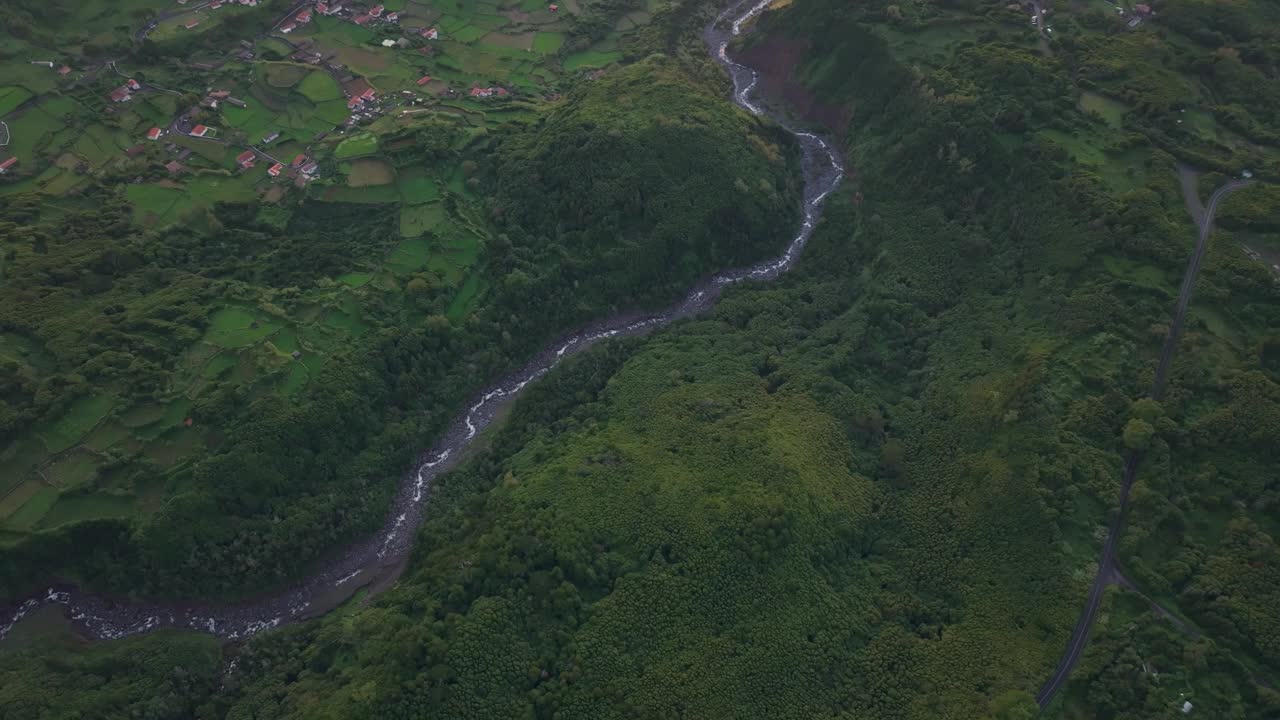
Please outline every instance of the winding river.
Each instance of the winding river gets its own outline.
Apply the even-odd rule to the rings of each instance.
[[[570,355],[585,350],[601,340],[640,335],[711,308],[725,286],[744,280],[770,281],[792,267],[812,233],[824,200],[844,176],[839,155],[819,136],[791,127],[782,118],[772,117],[796,137],[802,150],[804,179],[803,222],[781,256],[748,267],[725,270],[697,284],[680,303],[654,315],[625,314],[606,319],[559,340],[541,351],[522,369],[479,394],[402,481],[386,523],[376,535],[352,545],[287,590],[240,603],[220,605],[174,605],[119,602],[70,587],[54,587],[1,614],[0,639],[25,615],[52,602],[64,605],[66,614],[86,636],[97,639],[118,638],[164,628],[188,628],[231,640],[242,639],[278,625],[322,615],[365,586],[374,591],[390,586],[406,565],[416,532],[423,522],[427,499],[433,480],[453,468],[476,435],[492,423],[499,408]],[[758,73],[728,58],[727,45],[744,24],[765,10],[770,0],[740,0],[707,25],[703,35],[711,54],[732,76],[735,103],[755,115],[769,114],[753,99]]]

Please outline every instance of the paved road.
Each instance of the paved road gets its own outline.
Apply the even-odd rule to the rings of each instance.
[[[1053,674],[1040,690],[1036,699],[1041,708],[1045,708],[1068,678],[1086,644],[1106,587],[1118,574],[1115,554],[1127,512],[1130,493],[1141,458],[1140,452],[1130,451],[1125,459],[1119,506],[1110,524],[1108,536],[1086,604],[1074,628],[1068,645]],[[1198,207],[1198,193],[1183,191],[1188,207],[1199,227],[1199,238],[1186,270],[1178,298],[1173,320],[1161,352],[1149,396],[1158,400],[1163,394],[1171,361],[1178,344],[1196,280],[1206,252],[1217,207],[1228,194],[1249,185],[1248,181],[1233,180],[1216,189],[1202,213]]]

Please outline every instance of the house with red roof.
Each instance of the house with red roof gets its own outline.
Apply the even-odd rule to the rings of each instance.
[[[209,5],[209,9],[214,10],[218,9],[223,5],[222,0],[212,0]]]
[[[135,79],[129,78],[125,84],[131,91],[138,91],[141,87],[140,85]]]
[[[361,14],[352,19],[354,23],[362,26],[368,24],[371,16],[367,14]]]
[[[387,14],[385,19],[390,22],[398,22],[399,17],[398,12],[393,11]]]
[[[547,7],[549,11],[554,13],[558,11],[558,5],[554,4],[552,4]]]
[[[380,4],[376,5],[369,10],[369,15],[375,18],[380,17],[384,10],[384,6]]]
[[[418,86],[423,86],[431,81],[431,76],[425,75],[416,81]]]
[[[375,97],[375,91],[372,87],[368,87],[363,91],[359,97],[363,101],[372,101]]]
[[[291,163],[291,167],[295,168],[299,168],[309,160],[305,154],[298,154]]]
[[[132,97],[131,93],[127,87],[122,86],[112,91],[109,95],[109,99],[113,102],[120,103],[129,101]]]
[[[317,12],[321,13],[323,15],[327,15],[329,9],[327,4],[323,2],[318,2],[315,7]]]
[[[236,163],[243,169],[247,169],[253,167],[256,161],[256,154],[251,150],[246,150],[236,157]]]
[[[210,132],[210,128],[201,124],[199,124],[192,128],[189,134],[194,137],[205,137]]]
[[[154,127],[147,131],[146,135],[147,139],[154,141],[159,139],[163,135],[163,130],[158,127]]]
[[[277,162],[268,169],[269,176],[274,177],[278,177],[281,173],[284,168],[283,164]]]
[[[296,24],[291,22],[287,23],[280,28],[280,32],[286,34],[290,33],[297,28]]]
[[[302,24],[308,23],[312,18],[312,11],[308,8],[303,8],[295,17],[295,21]]]
[[[433,27],[434,28],[429,28],[422,31],[421,35],[425,38],[429,40],[434,40],[438,39],[439,34],[437,29]]]
[[[200,24],[200,19],[190,19],[183,24],[184,28],[189,30],[194,28]]]
[[[57,71],[60,76],[64,76],[70,73],[71,69],[69,66],[63,65]]]
[[[0,163],[0,174],[6,173],[18,163],[18,158],[15,156],[8,158]]]

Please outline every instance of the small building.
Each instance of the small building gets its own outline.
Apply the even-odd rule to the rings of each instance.
[[[284,169],[284,165],[277,162],[268,169],[269,176],[274,177],[278,177]]]
[[[194,137],[203,138],[210,132],[211,128],[201,124],[198,124],[194,127],[193,127],[189,134]]]
[[[1184,714],[1189,714],[1193,709],[1193,704],[1189,701],[1184,701],[1180,711]]]
[[[66,76],[71,72],[71,68],[67,65],[63,65],[57,71],[60,76]]]
[[[217,100],[221,100],[230,97],[230,90],[216,90],[208,93],[208,97]]]
[[[280,28],[280,32],[286,34],[293,32],[296,29],[297,25],[291,22],[287,23]]]
[[[371,18],[370,14],[361,14],[354,17],[353,20],[354,23],[362,26],[368,24]]]
[[[548,10],[553,13],[558,12],[558,5],[554,4],[552,4],[548,6]]]
[[[1241,172],[1241,177],[1244,179],[1251,179],[1253,176],[1252,170],[1244,169]]]
[[[280,137],[280,132],[272,132],[272,133],[262,138],[262,142],[265,146],[265,144],[269,144],[273,142]]]
[[[14,156],[8,158],[3,161],[0,161],[0,174],[8,173],[18,162],[18,158]]]
[[[1134,6],[1135,11],[1140,15],[1145,17],[1152,15],[1152,10],[1150,5],[1143,3],[1139,3]]]
[[[228,97],[225,101],[229,104],[242,109],[247,108],[247,103],[240,99],[233,97]]]
[[[236,163],[243,169],[248,169],[254,166],[256,159],[255,153],[251,150],[246,150],[236,157]]]
[[[372,7],[368,12],[371,17],[376,18],[381,17],[385,9],[383,5],[379,4]]]
[[[308,157],[304,154],[299,154],[292,160],[291,167],[296,169],[301,167],[308,162]]]
[[[389,39],[384,39],[381,41],[381,45],[388,48],[395,47],[396,43],[395,40]]]
[[[316,11],[323,15],[329,14],[329,9],[327,4],[323,2],[317,2],[315,7]]]
[[[304,8],[294,18],[297,23],[301,24],[305,24],[310,22],[312,18],[312,11],[308,8]]]
[[[425,75],[416,81],[417,86],[423,86],[431,81],[431,76]]]
[[[309,177],[313,177],[317,174],[319,167],[318,163],[314,161],[310,161],[300,168],[301,173]]]
[[[177,175],[182,173],[186,168],[179,162],[175,160],[171,160],[163,167],[172,175]]]
[[[423,30],[421,34],[425,39],[430,40],[437,40],[439,36],[438,30],[433,27]]]
[[[214,10],[219,9],[223,5],[222,0],[212,0],[208,6],[209,9]]]
[[[146,136],[148,140],[155,141],[159,139],[163,134],[163,130],[158,127],[153,127],[147,131]]]
[[[130,158],[136,157],[141,154],[146,150],[145,146],[141,144],[138,144],[129,148],[125,152],[126,156]]]
[[[200,24],[200,19],[190,19],[183,24],[183,27],[188,30],[193,29]]]
[[[117,103],[126,102],[130,100],[132,96],[128,88],[123,86],[112,91],[109,95],[109,99],[113,102]]]
[[[398,12],[393,11],[387,14],[385,18],[388,22],[394,22],[392,23],[398,22],[399,17]]]

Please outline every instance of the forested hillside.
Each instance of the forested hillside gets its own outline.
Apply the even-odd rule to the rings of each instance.
[[[415,455],[483,382],[507,372],[555,335],[618,308],[642,310],[670,301],[696,278],[777,252],[798,215],[796,153],[785,136],[719,97],[721,85],[693,80],[674,63],[654,58],[582,87],[544,121],[507,128],[494,151],[481,147],[462,154],[494,187],[477,199],[450,198],[450,211],[483,238],[474,288],[487,288],[466,313],[455,312],[456,294],[437,271],[418,272],[404,283],[351,289],[333,279],[396,250],[395,220],[379,205],[306,202],[280,227],[248,203],[219,203],[187,226],[145,232],[130,222],[128,205],[107,187],[94,190],[98,207],[70,212],[54,211],[26,193],[0,199],[6,230],[0,316],[5,384],[0,387],[0,446],[8,446],[9,478],[76,510],[53,513],[0,548],[0,596],[11,598],[53,575],[114,592],[180,597],[237,595],[296,577],[315,557],[381,522],[396,482]],[[561,151],[569,133],[591,151],[573,157]],[[265,338],[271,343],[238,356],[234,350]]]
[[[1147,397],[1196,234],[1178,172],[1205,197],[1247,161],[1265,180],[1275,172],[1273,149],[1224,131],[1228,117],[1266,117],[1260,100],[1234,115],[1201,63],[1236,44],[1249,72],[1268,78],[1271,38],[1227,12],[1197,35],[1173,4],[1132,26],[1113,12],[1064,3],[1052,9],[1056,40],[1001,3],[795,0],[765,13],[732,53],[764,71],[763,87],[800,122],[837,139],[853,171],[833,196],[797,268],[773,283],[732,286],[712,311],[649,337],[598,345],[533,385],[478,451],[437,485],[407,573],[379,598],[224,649],[234,666],[220,677],[197,640],[168,634],[83,649],[67,638],[0,655],[0,716],[32,717],[60,706],[39,687],[72,687],[95,675],[81,711],[209,718],[833,718],[1026,720],[1041,714],[1034,697],[1060,658],[1095,574],[1129,451],[1142,453],[1116,574],[1081,663],[1043,716],[1065,720],[1185,717],[1265,719],[1280,717],[1274,464],[1280,443],[1280,285],[1256,251],[1277,245],[1274,194],[1262,184],[1232,197],[1211,240],[1163,400]],[[429,403],[433,381],[464,381],[462,371],[433,375],[421,351],[465,342],[472,353],[536,346],[528,330],[535,307],[567,322],[628,297],[656,301],[707,268],[765,253],[768,232],[790,235],[796,170],[780,133],[715,101],[692,20],[667,60],[652,58],[584,85],[541,122],[501,139],[480,175],[494,226],[495,294],[461,331],[436,324],[382,342],[387,394]],[[124,660],[163,649],[179,669]],[[590,303],[572,305],[551,278],[567,279]],[[266,453],[242,459],[245,473],[274,460]],[[1244,18],[1265,18],[1266,9],[1240,2]],[[502,365],[493,358],[467,367],[485,373]],[[197,527],[191,513],[171,527]]]

